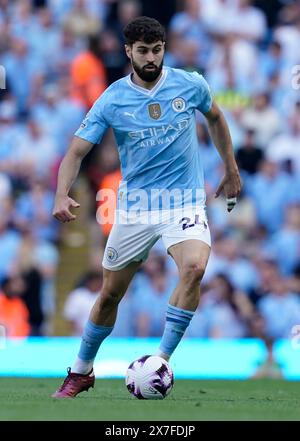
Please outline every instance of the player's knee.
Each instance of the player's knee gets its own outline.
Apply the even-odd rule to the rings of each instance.
[[[202,279],[205,271],[205,267],[198,263],[191,263],[184,265],[182,269],[180,274],[182,281],[188,285],[195,285],[199,283]]]
[[[115,305],[119,303],[122,298],[122,296],[120,293],[120,292],[110,289],[111,290],[106,289],[102,289],[101,296],[101,303],[104,304],[111,305]]]

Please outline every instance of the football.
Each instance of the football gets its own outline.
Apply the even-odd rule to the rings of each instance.
[[[163,399],[171,392],[174,382],[174,375],[169,363],[159,356],[146,355],[132,362],[129,366],[126,373],[126,385],[129,392],[135,397],[139,399],[148,399],[152,400]]]

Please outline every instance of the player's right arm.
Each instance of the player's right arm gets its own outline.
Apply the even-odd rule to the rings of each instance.
[[[90,151],[94,144],[77,136],[74,136],[68,150],[63,159],[60,165],[58,174],[57,187],[53,212],[53,216],[61,222],[68,222],[77,218],[70,210],[72,206],[77,209],[80,205],[68,195],[71,187],[78,175],[82,161],[86,154]]]
[[[72,140],[68,150],[62,161],[59,169],[57,187],[53,212],[53,216],[61,222],[68,222],[77,218],[70,210],[73,207],[77,209],[80,205],[69,196],[69,192],[79,172],[82,161],[85,156],[95,144],[99,144],[105,132],[109,125],[107,118],[109,111],[106,107],[108,93],[110,88],[108,88],[94,104],[84,119]]]

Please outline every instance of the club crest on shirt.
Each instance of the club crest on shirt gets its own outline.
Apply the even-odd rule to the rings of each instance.
[[[159,103],[148,104],[148,111],[151,118],[156,120],[160,118],[161,114],[161,108]]]
[[[178,97],[172,100],[172,107],[175,112],[180,112],[184,111],[186,107],[186,103],[184,99],[180,97]]]
[[[108,247],[107,252],[107,259],[112,262],[116,261],[118,257],[118,252],[112,247]]]

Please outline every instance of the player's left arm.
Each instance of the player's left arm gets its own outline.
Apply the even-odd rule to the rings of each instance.
[[[210,135],[224,163],[225,169],[225,174],[221,182],[216,191],[215,197],[218,197],[223,190],[227,201],[227,208],[230,212],[234,207],[237,198],[241,190],[241,180],[237,164],[235,158],[230,134],[228,126],[224,116],[222,112],[214,101],[209,111],[203,114],[207,119]]]

